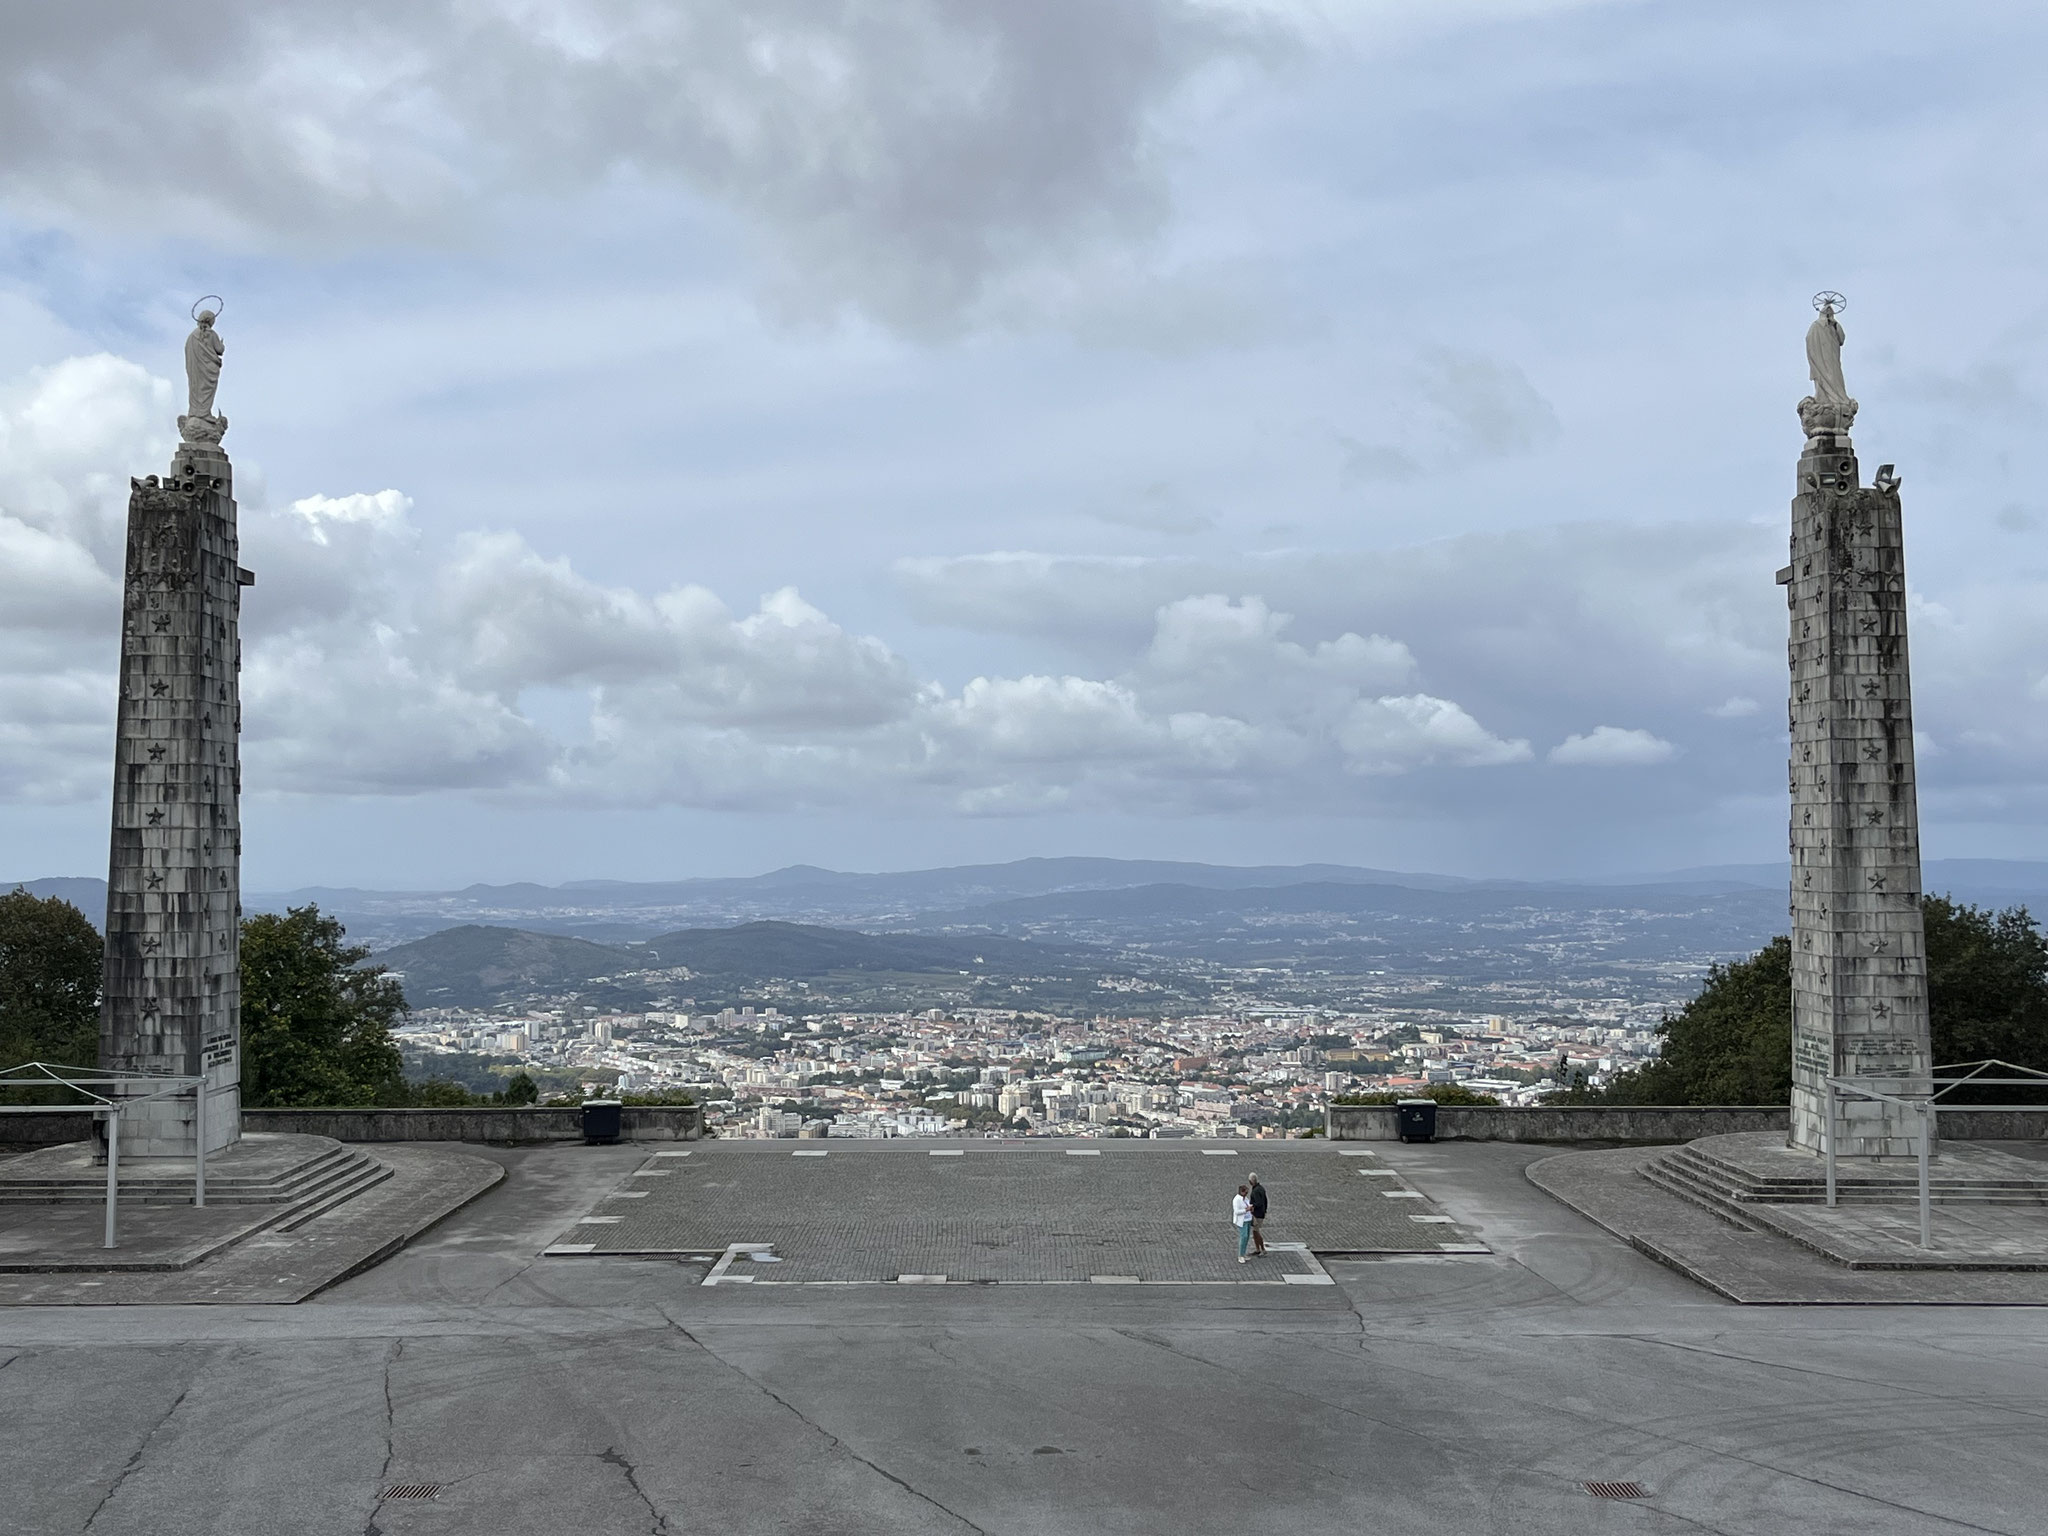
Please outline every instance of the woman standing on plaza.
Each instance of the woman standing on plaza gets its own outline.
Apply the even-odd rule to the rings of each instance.
[[[1232,1203],[1232,1220],[1237,1230],[1238,1263],[1248,1262],[1247,1249],[1252,1228],[1252,1212],[1248,1185],[1240,1185]]]

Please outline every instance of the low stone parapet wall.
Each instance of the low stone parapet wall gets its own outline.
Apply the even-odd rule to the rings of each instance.
[[[1486,1140],[1545,1143],[1599,1142],[1618,1143],[1683,1143],[1705,1136],[1742,1132],[1789,1131],[1789,1109],[1769,1106],[1445,1106],[1436,1111],[1436,1137],[1440,1140]],[[2048,1138],[2048,1109],[1939,1114],[1938,1136],[1956,1140],[2015,1140]],[[1397,1140],[1396,1109],[1393,1105],[1330,1105],[1326,1113],[1326,1133],[1332,1140]]]
[[[508,1144],[582,1140],[581,1113],[577,1107],[516,1107],[244,1109],[243,1132],[319,1135],[345,1142],[444,1141]],[[0,1115],[0,1153],[85,1140],[93,1135],[90,1113]],[[699,1106],[626,1106],[622,1111],[622,1137],[629,1141],[695,1140],[703,1136],[703,1111]]]
[[[521,1106],[516,1107],[244,1109],[244,1133],[279,1132],[328,1136],[343,1142],[445,1141],[508,1144],[582,1140],[581,1111],[576,1107]],[[697,1106],[626,1106],[622,1111],[622,1139],[630,1141],[674,1141],[699,1139],[703,1133],[703,1110]]]
[[[2023,1140],[2048,1139],[2048,1108],[2011,1110],[1989,1110],[1982,1112],[1938,1112],[1938,1136],[1945,1139],[1964,1140]]]
[[[1547,1143],[1595,1142],[1676,1143],[1711,1135],[1750,1131],[1786,1131],[1789,1111],[1781,1107],[1721,1106],[1685,1107],[1641,1106],[1502,1107],[1445,1105],[1436,1110],[1436,1138],[1442,1140],[1486,1140]],[[1391,1105],[1331,1105],[1327,1112],[1327,1134],[1333,1140],[1397,1140],[1396,1107]]]
[[[15,1152],[85,1140],[93,1135],[93,1118],[88,1112],[53,1114],[0,1114],[0,1152]]]

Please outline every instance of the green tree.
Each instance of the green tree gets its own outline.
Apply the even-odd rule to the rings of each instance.
[[[79,909],[58,897],[38,898],[18,888],[0,898],[0,1069],[33,1060],[89,1068],[97,1065],[99,1005],[104,951],[99,933]]]
[[[1936,1063],[1946,1064],[1995,1058],[2048,1071],[2048,942],[2023,905],[1996,912],[1929,896],[1922,902],[1926,921],[1931,1029]]]
[[[408,1103],[411,1097],[391,1029],[407,1008],[400,983],[379,967],[361,966],[370,953],[366,947],[346,944],[343,924],[310,905],[279,914],[258,914],[242,924],[242,1085],[245,1102],[253,1106],[336,1106]]]
[[[1790,1102],[1791,982],[1789,937],[1779,936],[1749,959],[1711,967],[1700,993],[1658,1026],[1663,1043],[1659,1058],[1616,1076],[1603,1090],[1576,1089],[1553,1100],[1637,1104],[1777,1104]]]
[[[1779,936],[1750,959],[1713,967],[1699,995],[1659,1025],[1663,1043],[1659,1058],[1615,1077],[1605,1088],[1561,1094],[1551,1101],[1635,1104],[1780,1104],[1790,1101],[1791,986],[1789,937]],[[1994,1058],[2048,1071],[2048,942],[2025,908],[1981,909],[1938,896],[1923,898],[1932,1051],[1936,1065]],[[2035,1096],[2023,1089],[1992,1089],[1973,1095],[1981,1100],[2024,1101]]]
[[[534,1105],[540,1097],[538,1085],[526,1071],[519,1071],[512,1075],[503,1089],[495,1096],[498,1102],[505,1105]]]

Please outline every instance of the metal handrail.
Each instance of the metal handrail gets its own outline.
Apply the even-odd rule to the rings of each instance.
[[[205,1207],[206,1077],[76,1068],[34,1061],[0,1071],[0,1088],[53,1085],[71,1089],[94,1101],[89,1105],[21,1105],[0,1103],[0,1114],[89,1113],[106,1125],[107,1183],[103,1241],[104,1249],[117,1248],[119,1133],[122,1112],[127,1106],[192,1093],[195,1107],[194,1207]],[[163,1085],[153,1092],[110,1095],[94,1092],[93,1088],[152,1083]]]
[[[1931,1225],[1930,1163],[1937,1112],[1962,1113],[2042,1108],[2033,1104],[1961,1104],[1941,1102],[1942,1095],[1961,1085],[2048,1087],[2048,1072],[1996,1059],[1935,1066],[1925,1080],[1931,1085],[1924,1095],[1893,1094],[1867,1085],[1864,1080],[1847,1077],[1825,1077],[1823,1144],[1826,1167],[1826,1205],[1837,1208],[1836,1094],[1843,1093],[1912,1110],[1919,1116],[1920,1128],[1917,1140],[1919,1248],[1932,1250]],[[1999,1077],[1981,1075],[1983,1069],[2001,1067],[2027,1076]],[[1944,1078],[1933,1074],[1963,1070],[1974,1069],[1962,1077]],[[1933,1084],[1946,1084],[1937,1090]]]

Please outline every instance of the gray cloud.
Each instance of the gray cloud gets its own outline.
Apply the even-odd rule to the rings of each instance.
[[[1359,484],[1397,484],[1474,462],[1518,458],[1550,446],[1563,432],[1554,409],[1516,364],[1477,353],[1434,345],[1421,351],[1407,370],[1407,382],[1394,408],[1368,434],[1336,433],[1344,479]]]
[[[564,1],[552,5],[386,0],[335,8],[225,0],[201,13],[151,0],[106,5],[13,7],[0,84],[0,195],[35,219],[174,232],[208,241],[362,246],[448,235],[534,192],[574,191],[617,177],[682,182],[740,217],[792,279],[784,293],[805,307],[849,302],[912,330],[948,325],[1008,276],[1150,233],[1166,204],[1153,144],[1157,111],[1206,65],[1260,50],[1269,28],[1194,0],[924,0],[852,8],[831,0]]]
[[[1554,441],[1561,431],[1553,408],[1516,365],[1477,354],[1439,347],[1424,356],[1419,372],[1420,393],[1435,407],[1451,430],[1456,449],[1484,457],[1509,457],[1529,453]]]

